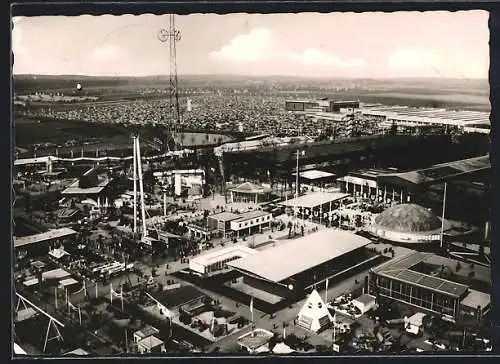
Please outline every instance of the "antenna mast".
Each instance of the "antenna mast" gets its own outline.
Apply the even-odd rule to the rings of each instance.
[[[181,32],[175,28],[175,15],[170,13],[169,20],[169,29],[161,29],[158,34],[158,38],[162,43],[169,42],[170,64],[169,91],[169,111],[170,119],[169,132],[173,140],[176,134],[178,126],[180,125],[180,110],[178,92],[178,82],[176,58],[176,44],[181,38]],[[168,139],[167,141],[167,149],[168,147]]]

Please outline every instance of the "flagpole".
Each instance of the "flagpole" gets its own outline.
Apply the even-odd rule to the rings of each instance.
[[[253,301],[253,296],[251,297],[250,306],[251,317],[252,325],[252,336],[254,336],[254,332],[255,332],[254,328],[255,328],[254,318]]]
[[[333,318],[333,344],[335,344],[336,338],[336,313],[335,311]]]
[[[447,185],[447,183],[446,181],[444,185],[443,198],[442,219],[441,220],[441,230],[440,243],[440,247],[443,248],[444,232],[444,224],[445,220],[444,219],[445,215],[446,203]]]
[[[328,286],[329,282],[328,277],[325,282],[326,282],[325,297],[325,304],[327,304],[328,300]]]

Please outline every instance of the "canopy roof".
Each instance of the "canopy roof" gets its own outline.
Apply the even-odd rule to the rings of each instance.
[[[399,173],[392,173],[378,176],[376,181],[382,184],[400,185],[405,186],[415,187],[419,185],[427,185],[440,183],[459,176],[475,173],[481,171],[487,170],[491,168],[491,163],[488,155],[479,157],[439,164],[423,169]]]

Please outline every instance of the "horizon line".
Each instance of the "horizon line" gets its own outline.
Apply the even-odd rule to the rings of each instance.
[[[218,77],[216,76],[222,77],[226,76],[235,77],[260,78],[286,78],[309,79],[330,79],[353,80],[381,80],[416,79],[430,79],[435,80],[439,79],[444,80],[462,80],[466,81],[471,80],[484,81],[488,81],[489,77],[443,77],[438,75],[436,76],[394,76],[362,77],[323,76],[302,76],[281,74],[258,75],[231,73],[215,73],[211,74],[195,73],[185,73],[183,74],[178,74],[177,77],[181,77],[185,76],[192,77],[198,76],[199,77]],[[20,76],[54,77],[76,77],[109,78],[138,78],[171,77],[167,74],[137,75],[102,75],[80,74],[48,74],[26,73],[12,73],[13,77]]]

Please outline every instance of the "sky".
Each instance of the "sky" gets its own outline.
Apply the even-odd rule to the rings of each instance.
[[[437,11],[439,12],[351,13],[247,14],[194,14],[175,17],[176,28],[181,31],[181,38],[177,45],[177,62],[178,74],[236,74],[257,76],[284,75],[288,76],[362,78],[435,77],[454,78],[487,78],[489,65],[489,46],[488,13],[484,11],[465,11],[457,12]],[[169,73],[169,56],[168,45],[158,40],[158,30],[169,27],[169,16],[141,15],[65,17],[61,16],[19,17],[13,18],[12,44],[15,62],[13,68],[14,74],[125,76],[165,75]]]

